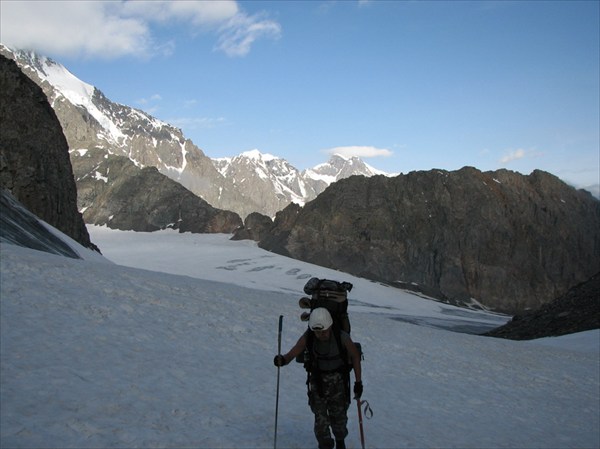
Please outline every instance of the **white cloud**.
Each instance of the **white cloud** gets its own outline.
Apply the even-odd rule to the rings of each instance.
[[[512,161],[524,158],[526,155],[526,151],[523,149],[518,149],[516,150],[511,150],[500,159],[501,164],[502,163],[508,163]]]
[[[149,47],[151,39],[148,25],[142,20],[113,14],[110,10],[111,2],[33,1],[3,1],[0,20],[0,39],[4,44],[18,48],[32,49],[43,52],[65,55],[78,55],[111,58],[131,54],[145,53]]]
[[[205,32],[215,33],[218,41],[216,48],[231,56],[243,56],[247,54],[256,40],[263,37],[277,38],[282,31],[279,24],[260,15],[250,16],[239,10],[237,2],[229,0],[218,1],[29,1],[1,1],[0,25],[0,41],[11,47],[34,50],[55,55],[64,55],[111,59],[125,56],[150,57],[156,54],[171,54],[176,44],[172,41],[159,41],[153,31],[153,26],[186,25],[192,33]]]
[[[387,149],[382,149],[371,146],[339,146],[341,147],[336,147],[325,150],[324,151],[329,154],[339,154],[346,157],[354,157],[354,156],[363,158],[382,157],[380,156],[387,157],[391,156],[393,152]]]
[[[237,14],[220,28],[220,37],[215,49],[220,50],[231,56],[244,56],[250,51],[250,47],[257,38],[264,37],[278,38],[281,34],[281,28],[278,23],[264,18],[260,15],[250,16],[243,14]]]
[[[223,23],[240,12],[237,3],[231,0],[211,1],[159,1],[152,0],[148,1],[128,1],[121,4],[122,14],[138,17],[142,17],[148,21],[157,22],[181,21],[188,22],[196,26],[217,25]]]

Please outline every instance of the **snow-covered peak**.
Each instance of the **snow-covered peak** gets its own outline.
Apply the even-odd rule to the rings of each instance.
[[[323,181],[329,184],[341,179],[354,175],[372,176],[377,175],[387,175],[387,173],[376,169],[366,163],[356,156],[350,157],[339,154],[333,154],[326,163],[319,164],[311,169],[306,170],[303,172],[305,176],[311,179]]]
[[[249,151],[243,152],[239,155],[239,157],[243,157],[254,160],[259,161],[265,161],[265,162],[274,160],[279,158],[271,154],[267,153],[261,153],[258,149],[254,149]]]
[[[46,81],[56,89],[73,104],[85,106],[91,102],[95,87],[80,80],[62,65],[48,57],[39,55],[32,51],[14,50],[4,45],[0,44],[0,49],[12,53],[16,59],[24,69],[28,69],[36,73],[38,77],[42,82]]]
[[[52,92],[47,94],[52,106],[57,101],[64,99],[76,106],[80,106],[86,109],[95,120],[100,124],[104,131],[101,136],[109,142],[118,146],[124,145],[127,138],[113,118],[111,118],[109,113],[101,108],[95,103],[94,99],[97,94],[95,87],[80,80],[62,65],[47,57],[39,55],[33,52],[21,50],[13,50],[3,45],[0,50],[10,53],[20,66],[32,76],[38,78],[40,84],[48,83],[52,88]]]
[[[67,69],[62,65],[57,63],[51,59],[43,57],[38,57],[41,65],[37,67],[40,78],[48,82],[56,88],[66,98],[72,103],[76,105],[80,105],[86,107],[91,104],[95,89],[93,86],[82,81],[75,76]]]

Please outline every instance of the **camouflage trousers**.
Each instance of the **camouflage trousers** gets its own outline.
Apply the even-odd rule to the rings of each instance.
[[[333,372],[331,373],[325,373],[321,375],[322,385],[319,385],[318,379],[313,376],[311,378],[309,396],[309,404],[315,416],[314,427],[314,432],[321,449],[333,448],[334,443],[331,437],[330,428],[336,440],[344,440],[348,433],[347,426],[347,412],[350,402],[344,378],[340,372]]]

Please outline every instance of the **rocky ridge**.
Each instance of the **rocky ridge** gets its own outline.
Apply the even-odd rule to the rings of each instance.
[[[294,167],[286,160],[269,154],[263,154],[256,150],[252,150],[231,158],[212,159],[215,166],[223,176],[232,180],[236,187],[258,203],[256,212],[272,217],[291,203],[295,203],[301,206],[315,198],[331,184],[337,181],[354,175],[373,176],[377,174],[384,174],[365,163],[357,157],[344,157],[334,153],[328,161],[313,168],[300,171]]]
[[[314,200],[303,207],[291,206],[278,214],[273,224],[259,244],[262,248],[302,260],[403,287],[410,286],[442,300],[464,305],[476,303],[500,312],[514,314],[537,308],[563,294],[571,287],[586,280],[600,269],[600,202],[585,191],[577,191],[549,173],[535,171],[527,176],[505,170],[485,173],[469,167],[453,172],[438,170],[411,173],[393,178],[378,176],[368,178],[355,176],[334,183]]]
[[[518,340],[525,340],[566,335],[600,328],[600,272],[588,280],[572,288],[564,295],[537,310],[514,316],[507,324],[484,334],[488,336]]]
[[[83,212],[87,220],[92,223],[109,226],[114,229],[148,232],[169,228],[183,232],[206,233],[231,233],[242,225],[242,219],[233,212],[217,209],[178,183],[162,174],[154,167],[138,168],[130,159],[123,156],[115,156],[107,159],[100,158],[100,162],[94,166],[94,176],[79,179],[80,193],[84,198],[88,195],[94,196],[95,207]],[[95,160],[94,152],[102,156],[103,151],[93,150],[88,152],[89,160]]]

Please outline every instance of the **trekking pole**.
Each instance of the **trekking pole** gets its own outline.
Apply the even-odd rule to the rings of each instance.
[[[277,382],[276,401],[275,418],[274,441],[274,449],[276,449],[277,445],[277,437],[278,415],[279,392],[280,378],[280,368],[278,365],[277,370]],[[282,324],[283,319],[283,315],[279,315],[278,334],[278,350],[277,354],[281,353]]]
[[[355,398],[357,402],[358,413],[359,425],[360,434],[362,449],[365,449],[365,442],[363,426],[363,415],[361,407],[364,405],[364,415],[367,419],[371,419],[373,416],[373,412],[367,400],[362,400],[361,402],[360,398]]]
[[[361,402],[359,398],[356,398],[357,405],[358,411],[358,416],[359,426],[361,445],[362,449],[365,449],[365,441],[363,427],[363,423],[361,407]]]

